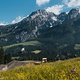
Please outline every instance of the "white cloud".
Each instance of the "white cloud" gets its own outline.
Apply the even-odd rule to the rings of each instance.
[[[19,22],[25,18],[25,17],[18,16],[19,17],[15,17],[17,18],[15,19],[10,23],[14,24]]]
[[[80,0],[63,0],[64,4],[68,6],[69,7],[80,7]]]
[[[50,2],[50,0],[36,0],[36,4],[39,6],[43,5]]]
[[[63,5],[55,5],[50,7],[49,7],[45,10],[48,12],[52,12],[58,15],[59,13],[60,15],[60,13],[63,9]]]
[[[0,26],[5,25],[18,23],[19,22],[25,18],[29,16],[28,14],[27,16],[23,17],[19,16],[15,18],[15,19],[10,22],[0,21]]]
[[[9,23],[1,22],[0,21],[0,26],[7,25]]]
[[[0,25],[5,25],[5,24],[1,22]]]

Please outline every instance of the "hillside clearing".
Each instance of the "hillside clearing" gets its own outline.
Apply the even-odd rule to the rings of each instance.
[[[7,46],[4,46],[4,49],[6,49],[17,46],[21,45],[25,46],[32,45],[33,46],[42,44],[38,41],[29,41],[27,42],[19,43]]]

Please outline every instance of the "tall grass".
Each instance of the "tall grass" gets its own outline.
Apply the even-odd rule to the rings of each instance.
[[[80,58],[75,58],[77,59],[73,59],[64,61],[60,61],[48,63],[37,65],[29,64],[25,66],[18,67],[12,70],[5,71],[1,71],[0,74],[0,80],[80,80]]]

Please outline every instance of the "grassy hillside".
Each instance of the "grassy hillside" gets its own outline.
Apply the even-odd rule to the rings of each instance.
[[[32,45],[39,45],[41,43],[37,41],[29,41],[27,42],[19,43],[7,46],[4,46],[4,50],[5,49],[18,46],[21,45],[25,46]]]
[[[75,58],[77,59],[73,59],[62,61],[60,61],[48,63],[38,65],[28,64],[29,65],[19,67],[12,70],[5,71],[1,71],[0,74],[0,79],[3,80],[80,80],[80,58]]]

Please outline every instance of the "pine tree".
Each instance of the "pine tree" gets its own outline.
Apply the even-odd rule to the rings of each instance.
[[[8,54],[5,54],[4,61],[5,64],[9,63],[11,60],[11,56],[8,52]]]
[[[1,45],[0,50],[0,64],[4,64],[4,58],[5,56],[3,47]]]

